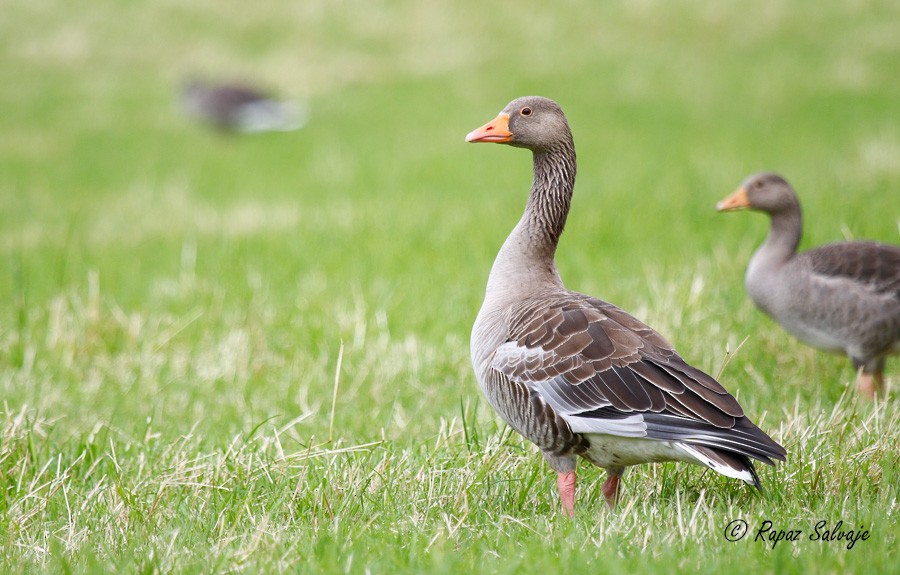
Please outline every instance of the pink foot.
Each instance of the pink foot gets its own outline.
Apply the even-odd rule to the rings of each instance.
[[[605,498],[610,509],[614,509],[618,498],[619,485],[620,483],[620,476],[610,473],[602,487],[602,491]]]
[[[565,513],[570,517],[574,517],[574,504],[576,480],[576,472],[572,471],[567,473],[558,472],[558,488],[561,501]]]

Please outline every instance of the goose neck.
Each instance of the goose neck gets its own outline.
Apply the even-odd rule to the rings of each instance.
[[[575,158],[573,146],[569,146],[558,150],[534,152],[534,178],[528,202],[524,214],[503,245],[495,261],[488,283],[488,293],[497,295],[539,290],[550,287],[563,288],[554,260],[557,245],[564,228],[570,205],[575,181]]]
[[[795,255],[802,236],[802,218],[799,206],[789,210],[785,210],[772,214],[770,231],[763,246],[764,250],[780,260],[785,261]]]
[[[523,217],[524,229],[528,234],[529,242],[539,254],[548,254],[552,258],[555,253],[556,247],[564,229],[570,207],[575,184],[576,166],[574,147],[569,144],[550,150],[535,151],[533,157],[533,181],[529,198]]]

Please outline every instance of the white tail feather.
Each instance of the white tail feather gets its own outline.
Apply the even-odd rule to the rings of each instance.
[[[755,481],[751,472],[747,469],[740,470],[711,459],[706,455],[688,444],[678,443],[673,445],[698,463],[704,465],[725,476],[742,480],[751,485],[755,485]]]

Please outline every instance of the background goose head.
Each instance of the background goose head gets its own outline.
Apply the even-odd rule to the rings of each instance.
[[[466,142],[479,143],[503,143],[536,151],[552,150],[561,146],[571,146],[572,136],[567,120],[560,106],[552,100],[536,96],[526,96],[514,100],[507,105],[495,119],[466,135]]]
[[[773,216],[785,213],[800,212],[799,200],[790,184],[779,174],[767,172],[752,175],[746,179],[736,191],[716,205],[718,211],[733,211],[743,209],[750,209],[764,212]]]

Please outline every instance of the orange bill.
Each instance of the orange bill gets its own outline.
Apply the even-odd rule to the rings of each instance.
[[[750,205],[747,195],[746,188],[741,187],[724,199],[717,203],[716,207],[717,211],[730,211],[748,208]]]
[[[509,115],[505,113],[501,113],[495,119],[488,123],[471,132],[466,136],[465,141],[475,143],[482,142],[505,143],[511,141],[512,134],[509,130]]]

